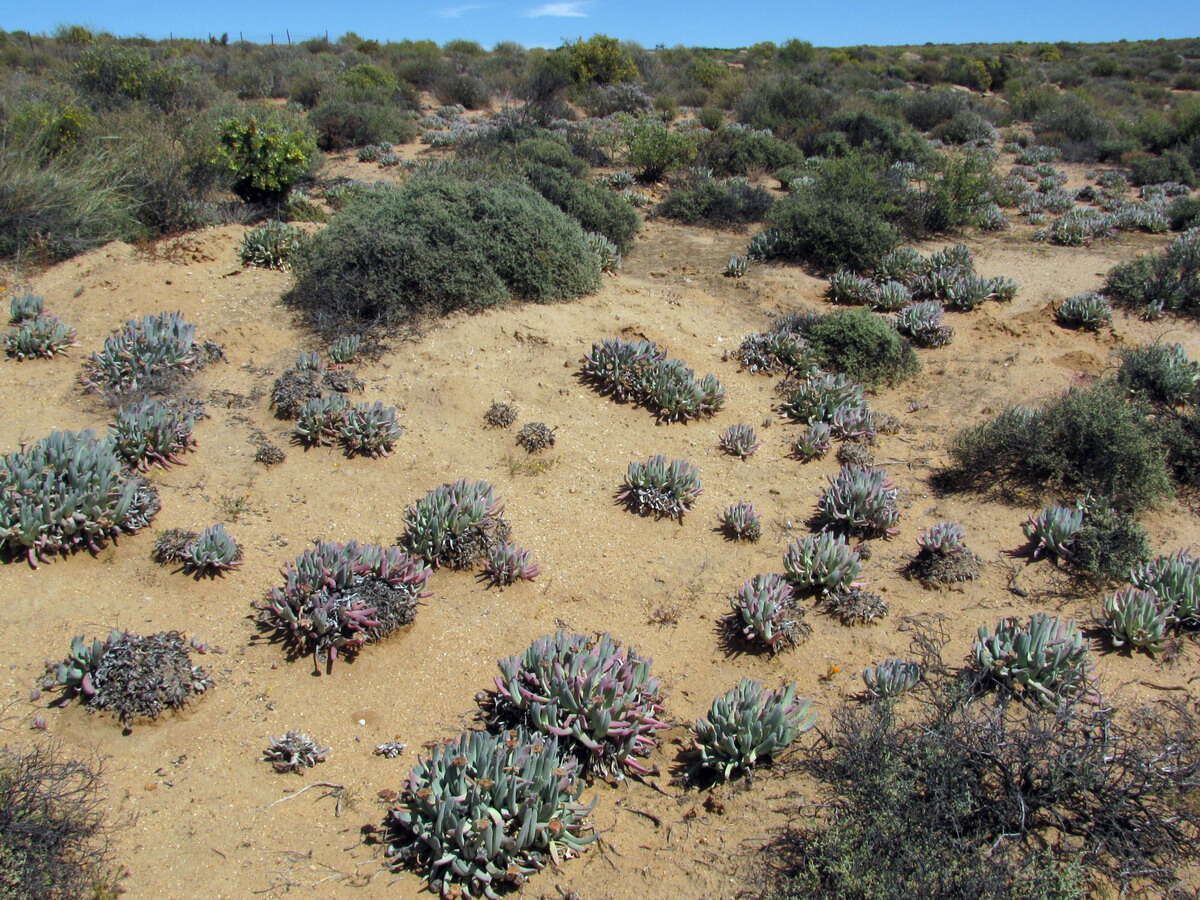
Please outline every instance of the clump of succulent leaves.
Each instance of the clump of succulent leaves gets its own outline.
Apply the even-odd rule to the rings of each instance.
[[[484,423],[490,427],[497,428],[508,428],[516,422],[519,414],[515,405],[501,402],[493,402],[483,416]]]
[[[692,507],[703,490],[698,469],[687,460],[668,460],[662,455],[655,455],[645,462],[630,462],[624,482],[617,494],[617,499],[637,514],[674,518],[681,521],[684,513]]]
[[[958,523],[939,521],[917,537],[918,552],[906,568],[907,574],[928,585],[942,585],[976,579],[981,571],[981,559],[966,546],[964,529]]]
[[[417,603],[425,594],[430,571],[422,560],[398,548],[367,544],[315,541],[314,546],[283,567],[284,584],[271,589],[255,606],[260,625],[274,634],[294,655],[311,654],[318,667],[323,659],[330,667],[340,654],[355,654],[364,644],[376,641],[414,620]]]
[[[165,312],[129,321],[105,341],[102,350],[89,356],[85,361],[80,379],[85,390],[117,394],[139,390],[148,392],[166,387],[176,380],[191,374],[212,361],[223,358],[222,347],[210,341],[196,342],[194,325],[186,321],[180,313]]]
[[[404,430],[397,420],[397,408],[378,401],[351,405],[342,393],[331,393],[306,401],[298,415],[294,432],[297,441],[306,446],[329,446],[336,442],[340,444],[347,456],[360,455],[375,457],[387,456]]]
[[[1115,649],[1127,647],[1154,655],[1166,649],[1172,628],[1172,606],[1164,603],[1154,591],[1128,587],[1110,594],[1104,601],[1102,622]]]
[[[262,759],[270,763],[277,773],[301,773],[303,769],[310,768],[326,760],[331,751],[330,747],[322,746],[305,732],[290,730],[283,735],[271,738],[263,753]]]
[[[286,454],[284,450],[268,442],[264,442],[257,445],[254,460],[268,468],[280,464],[286,460]]]
[[[1108,298],[1096,292],[1086,292],[1068,297],[1058,307],[1055,314],[1057,322],[1066,327],[1097,331],[1104,326],[1111,324],[1112,316],[1112,304]]]
[[[734,355],[742,369],[754,374],[773,374],[781,372],[792,372],[807,375],[814,367],[815,355],[802,336],[784,331],[771,331],[762,333],[754,333],[745,337]]]
[[[1073,701],[1088,692],[1090,668],[1088,650],[1084,637],[1073,621],[1052,617],[1044,613],[1035,613],[1025,623],[1014,617],[1000,619],[993,633],[981,625],[973,647],[971,667],[980,688],[999,687],[1025,701],[1041,706],[1054,707]]]
[[[151,554],[153,560],[162,565],[177,563],[182,564],[185,552],[189,546],[198,536],[198,532],[182,529],[168,529],[158,533]]]
[[[278,220],[270,220],[244,234],[240,250],[240,258],[244,265],[281,270],[287,268],[290,261],[300,248],[303,238],[303,232],[295,226]]]
[[[860,552],[849,545],[844,535],[823,531],[818,534],[800,538],[790,544],[784,555],[784,567],[788,580],[797,590],[808,593],[819,592],[826,596],[851,589],[862,569]]]
[[[530,551],[516,546],[506,541],[502,541],[495,544],[490,551],[484,565],[482,576],[492,586],[504,587],[513,584],[519,580],[533,580],[540,572],[540,568],[532,559]]]
[[[831,426],[824,422],[814,422],[806,427],[793,441],[791,447],[793,454],[799,459],[806,462],[821,458],[828,453],[832,445],[833,436]]]
[[[894,534],[899,515],[897,505],[898,491],[883,469],[856,465],[844,465],[831,480],[818,501],[817,517],[823,526],[843,533],[865,537],[880,537]]]
[[[185,545],[178,555],[184,572],[198,576],[217,576],[240,566],[243,558],[243,548],[226,530],[223,524],[217,523],[205,528]]]
[[[1083,528],[1085,511],[1082,504],[1068,507],[1054,505],[1047,507],[1031,517],[1021,526],[1031,545],[1033,559],[1043,555],[1064,561],[1072,561],[1074,554],[1074,545],[1076,537]]]
[[[605,235],[595,232],[586,232],[585,237],[585,242],[589,248],[596,256],[602,272],[607,273],[616,273],[622,266],[622,255],[617,246]]]
[[[170,400],[149,399],[119,407],[115,421],[110,427],[110,435],[117,453],[128,466],[145,472],[152,464],[165,468],[172,464],[184,465],[181,455],[191,450],[196,443],[192,433],[197,414],[204,415],[202,406]]]
[[[731,611],[725,625],[740,642],[775,653],[794,645],[811,630],[804,620],[804,609],[797,604],[794,589],[785,577],[777,574],[757,575],[746,581],[730,599]]]
[[[113,629],[106,638],[88,642],[82,636],[73,639],[68,656],[60,664],[47,664],[46,688],[61,687],[68,697],[79,697],[87,707],[115,712],[123,725],[142,719],[154,719],[167,710],[181,708],[192,696],[205,692],[213,682],[201,667],[192,665],[189,644],[179,632],[162,632],[146,636]]]
[[[740,459],[748,459],[761,445],[756,433],[752,426],[745,424],[730,425],[719,437],[719,446],[725,452]]]
[[[523,885],[527,878],[549,864],[557,864],[582,852],[595,839],[588,817],[595,805],[580,803],[584,781],[567,739],[518,728],[494,734],[486,731],[466,731],[456,740],[434,746],[411,770],[395,806],[387,813],[383,826],[386,859],[392,869],[411,868],[423,872],[430,891],[445,897],[496,898]]]
[[[725,400],[725,391],[718,379],[711,373],[700,378],[680,360],[667,358],[665,351],[652,341],[629,341],[619,339],[606,339],[594,344],[581,363],[581,376],[601,393],[617,400],[637,402],[654,411],[660,420],[670,422],[709,417],[721,409]]]
[[[1169,609],[1171,618],[1179,628],[1190,630],[1200,629],[1200,559],[1182,549],[1173,554],[1158,557],[1146,563],[1134,567],[1130,575],[1130,582],[1136,588],[1155,593],[1163,609]]]
[[[574,750],[582,756],[586,770],[619,776],[623,769],[646,775],[650,770],[638,760],[649,754],[657,742],[655,733],[669,726],[661,717],[663,711],[660,680],[650,674],[651,662],[605,633],[593,638],[561,631],[534,641],[524,653],[500,660],[492,713],[500,723],[523,725],[546,736],[570,740]]]
[[[756,541],[760,539],[762,532],[761,517],[750,502],[740,501],[723,510],[718,516],[718,521],[726,536],[733,540]]]
[[[555,445],[555,429],[541,422],[531,422],[523,425],[516,435],[516,441],[526,452],[531,454],[538,453],[547,448]]]
[[[896,312],[892,322],[898,332],[908,338],[917,346],[927,348],[936,348],[950,343],[954,334],[954,329],[943,322],[943,306],[937,301],[928,300],[911,304]]]
[[[408,551],[422,558],[432,567],[448,566],[458,569],[470,568],[479,560],[487,557],[496,544],[506,541],[510,535],[510,529],[503,517],[504,507],[490,482],[461,479],[453,483],[442,485],[431,490],[405,512],[406,530],[400,542]]]
[[[142,477],[129,471],[117,454],[111,438],[100,438],[90,431],[74,432],[58,431],[18,451],[0,457],[0,554],[24,556],[33,567],[52,553],[68,553],[83,548],[95,553],[110,540],[146,528],[162,506],[154,487]]]
[[[358,356],[363,344],[362,337],[358,335],[344,335],[331,343],[326,349],[326,353],[331,363],[335,365],[346,365],[355,361]]]
[[[734,254],[729,257],[723,273],[726,277],[737,278],[744,277],[748,270],[749,262],[747,256]]]
[[[40,314],[30,318],[23,320],[4,335],[5,352],[8,357],[21,361],[38,358],[51,359],[58,355],[66,355],[68,349],[77,344],[75,330],[56,316],[47,314]]]
[[[866,410],[867,406],[861,385],[840,373],[813,372],[798,380],[788,380],[779,385],[778,392],[782,397],[778,410],[795,421],[807,424],[819,423],[833,423],[840,412],[844,417],[847,410]]]
[[[889,699],[894,698],[915,688],[922,680],[924,673],[922,665],[917,661],[889,658],[874,666],[864,669],[862,676],[868,697],[879,699]]]
[[[15,325],[35,318],[43,314],[45,310],[45,299],[41,296],[27,292],[13,295],[9,302],[10,316],[9,323]]]
[[[749,773],[754,767],[769,764],[789,747],[796,738],[813,727],[817,715],[810,711],[811,701],[797,698],[795,683],[776,690],[767,690],[758,682],[743,678],[737,686],[714,700],[706,716],[696,721],[693,727],[698,769],[725,781],[739,773]]]

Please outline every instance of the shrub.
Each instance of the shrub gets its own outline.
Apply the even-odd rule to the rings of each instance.
[[[1160,184],[1166,182],[1179,182],[1193,188],[1197,182],[1195,172],[1185,156],[1177,151],[1167,150],[1161,156],[1138,155],[1129,161],[1132,184],[1140,185]]]
[[[503,517],[503,505],[495,495],[494,487],[485,481],[460,480],[431,490],[405,512],[406,531],[399,543],[434,567],[446,565],[459,569],[469,567],[477,560],[488,555],[495,543],[507,539],[509,528]]]
[[[990,122],[977,112],[964,109],[954,114],[952,118],[940,124],[933,129],[933,137],[952,144],[991,143],[997,139],[997,132]]]
[[[640,86],[631,81],[601,86],[589,97],[588,110],[593,117],[602,118],[620,112],[634,115],[648,112],[652,107],[652,99]]]
[[[1061,303],[1056,310],[1056,320],[1065,327],[1079,328],[1098,332],[1102,326],[1111,324],[1112,312],[1111,302],[1103,295],[1092,292],[1086,292],[1068,298]]]
[[[1188,197],[1177,197],[1170,202],[1166,208],[1165,213],[1168,219],[1170,228],[1176,231],[1183,231],[1200,227],[1200,199],[1195,199]]]
[[[51,553],[69,553],[84,547],[95,553],[110,539],[145,528],[161,508],[156,490],[148,482],[124,469],[110,440],[98,439],[92,431],[53,433],[22,450],[0,457],[0,553],[23,554],[33,568]]]
[[[1195,316],[1200,309],[1200,230],[1194,229],[1173,239],[1162,256],[1154,257],[1141,257],[1118,265],[1108,272],[1104,293],[1117,302],[1136,307],[1144,307],[1147,314],[1157,314],[1167,310]]]
[[[344,98],[336,98],[321,103],[309,112],[309,120],[316,134],[316,144],[321,150],[336,151],[348,148],[365,147],[382,143],[409,143],[417,136],[417,127],[413,119],[394,104]]]
[[[484,731],[465,731],[457,740],[433,746],[428,755],[413,768],[401,792],[400,805],[389,810],[384,823],[385,855],[391,868],[412,867],[423,869],[430,890],[442,896],[485,896],[507,886],[517,887],[549,861],[580,853],[593,839],[587,819],[592,807],[578,803],[582,787],[578,763],[557,736],[533,734],[523,728],[494,734]]]
[[[312,767],[326,760],[332,748],[321,746],[305,732],[288,731],[284,735],[272,738],[262,757],[263,761],[269,762],[277,773],[301,773],[303,769]]]
[[[628,142],[627,163],[637,171],[639,180],[653,182],[659,180],[667,171],[683,167],[694,160],[697,152],[695,141],[691,136],[672,130],[663,123],[652,118],[645,118],[634,124],[629,130],[627,138]]]
[[[422,312],[444,314],[461,309],[475,311],[516,299],[540,302],[572,298],[594,291],[599,285],[600,265],[589,250],[580,226],[528,187],[510,182],[472,183],[447,175],[416,178],[401,188],[368,193],[335,216],[328,226],[307,243],[296,264],[298,279],[289,301],[303,309],[320,329],[342,330],[351,322],[398,324]]]
[[[772,206],[771,195],[763,188],[750,185],[745,179],[737,178],[718,183],[710,178],[695,180],[672,189],[659,206],[659,215],[689,224],[703,223],[713,225],[741,224],[761,220]]]
[[[842,467],[837,475],[831,477],[829,485],[818,500],[818,519],[826,527],[845,533],[867,537],[888,536],[895,533],[894,526],[900,517],[896,504],[898,491],[882,469],[851,465]]]
[[[530,551],[515,546],[507,542],[498,542],[490,551],[482,575],[492,586],[508,586],[519,580],[533,580],[540,572],[540,567],[532,562]]]
[[[499,661],[493,720],[525,725],[547,735],[570,735],[587,769],[615,775],[623,769],[645,775],[649,770],[636,759],[647,755],[658,744],[654,733],[668,727],[661,719],[661,682],[650,674],[650,661],[618,643],[607,632],[593,638],[561,631],[534,641],[525,652]]]
[[[303,238],[303,232],[295,226],[272,219],[263,225],[249,231],[244,235],[240,252],[241,260],[244,265],[275,269],[286,269],[293,255],[298,251]]]
[[[686,460],[667,460],[663,455],[655,455],[644,463],[634,462],[629,464],[624,484],[617,494],[617,499],[633,511],[643,515],[652,514],[657,518],[665,516],[682,520],[683,514],[691,508],[702,492],[701,482],[698,469]]]
[[[759,172],[776,172],[784,167],[798,165],[803,161],[803,154],[794,145],[773,136],[766,131],[726,126],[704,139],[699,148],[697,163],[710,169],[720,176],[747,175]]]
[[[431,571],[421,560],[396,547],[317,541],[313,547],[283,567],[284,585],[270,589],[263,600],[255,604],[258,624],[284,643],[289,652],[296,655],[311,653],[317,666],[323,658],[330,668],[339,654],[354,655],[364,644],[378,640],[413,620],[418,601],[423,595]]]
[[[905,119],[915,127],[923,131],[928,131],[941,124],[950,121],[957,115],[967,111],[969,103],[968,96],[958,91],[943,88],[915,93],[905,99],[902,110]]]
[[[86,391],[99,390],[119,394],[138,390],[151,391],[168,387],[176,380],[193,372],[222,354],[220,347],[210,342],[198,343],[195,339],[195,326],[185,321],[180,313],[161,313],[129,321],[105,341],[102,351],[91,354],[85,362],[80,379]]]
[[[77,345],[75,330],[56,316],[40,314],[24,320],[15,328],[7,332],[4,337],[6,355],[21,361],[36,358],[52,359],[57,355],[66,355],[67,349]]]
[[[1074,622],[1036,613],[1024,624],[1012,617],[999,620],[994,633],[981,625],[972,652],[972,672],[981,688],[994,686],[1041,706],[1053,708],[1075,700],[1089,689],[1089,665],[1087,644]]]
[[[1144,563],[1150,556],[1149,538],[1145,529],[1129,514],[1114,508],[1107,501],[1091,499],[1085,502],[1083,526],[1077,534],[1073,543],[1074,562],[1084,573],[1094,579],[1109,578],[1125,578],[1134,567]]]
[[[912,376],[919,370],[920,365],[912,346],[897,333],[886,320],[866,309],[838,310],[814,321],[800,332],[808,342],[820,364],[826,368],[839,372],[867,386],[883,383],[896,383]]]
[[[806,190],[795,192],[775,203],[768,220],[776,245],[769,255],[809,263],[820,270],[832,270],[842,266],[858,271],[872,270],[887,252],[896,247],[900,240],[900,232],[896,227],[866,205],[847,198],[827,198]]]
[[[548,166],[526,165],[525,170],[526,176],[535,190],[569,216],[579,222],[584,231],[603,234],[623,253],[629,250],[641,225],[641,220],[636,210],[620,196],[600,186],[581,179],[561,169]]]
[[[136,404],[124,406],[119,409],[115,423],[110,428],[110,438],[115,452],[128,467],[144,471],[153,463],[165,468],[171,464],[184,464],[181,455],[195,446],[192,431],[196,416],[195,409],[186,404],[170,401],[147,400]]]
[[[185,572],[199,576],[216,576],[241,565],[243,554],[242,546],[229,535],[222,524],[218,523],[204,529],[186,544],[179,555]]]
[[[718,517],[719,523],[729,538],[737,540],[757,541],[761,536],[762,531],[761,518],[750,502],[740,501],[723,510]]]
[[[56,746],[42,744],[23,749],[0,747],[0,890],[11,900],[36,900],[48,897],[101,897],[119,893],[119,877],[112,870],[100,769],[93,764],[65,758]]]
[[[738,772],[748,772],[757,765],[768,764],[788,747],[800,734],[814,727],[816,712],[810,713],[811,701],[795,699],[796,684],[791,684],[776,691],[764,690],[760,683],[743,678],[737,686],[714,700],[706,716],[694,723],[693,730],[698,757],[697,768],[726,781]]]
[[[250,115],[241,119],[231,118],[223,120],[219,126],[218,145],[214,162],[229,172],[234,179],[233,190],[247,201],[262,200],[268,201],[282,199],[300,177],[308,172],[314,161],[315,141],[310,131],[287,122],[282,117]]]
[[[737,424],[731,426],[722,433],[718,442],[721,449],[727,453],[740,459],[747,459],[758,449],[760,443],[754,430],[751,426],[744,424]]]
[[[1090,492],[1127,508],[1142,508],[1171,491],[1164,448],[1143,406],[1126,400],[1124,392],[1108,382],[1088,388],[1077,388],[1039,409],[1009,408],[988,422],[962,430],[951,442],[952,476],[965,483],[1017,484],[1030,488],[1056,490],[1079,495]]]
[[[793,645],[812,629],[804,622],[804,610],[796,604],[792,587],[781,575],[757,575],[744,583],[737,593],[730,599],[732,610],[727,621],[727,626],[734,636],[754,646],[765,648],[773,654]]]
[[[860,554],[848,545],[843,535],[824,531],[817,535],[800,538],[790,544],[784,555],[784,566],[789,582],[799,590],[806,591],[818,589],[827,596],[850,589],[861,570]]]
[[[46,687],[62,687],[68,697],[79,696],[87,707],[116,712],[123,727],[140,718],[155,719],[168,709],[180,709],[194,695],[204,693],[212,684],[212,680],[200,666],[192,666],[189,647],[179,632],[162,632],[147,636],[114,629],[105,640],[95,639],[90,645],[80,636],[72,641],[69,655],[59,664],[47,664]]]

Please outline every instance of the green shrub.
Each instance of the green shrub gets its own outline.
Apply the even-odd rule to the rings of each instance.
[[[1092,578],[1127,579],[1133,568],[1145,562],[1152,556],[1147,532],[1132,516],[1113,508],[1107,501],[1100,500],[1085,504],[1083,524],[1072,540],[1072,562]]]
[[[915,127],[923,131],[928,131],[969,109],[969,101],[968,96],[959,91],[944,89],[915,93],[905,100],[902,109],[905,119]]]
[[[957,144],[966,144],[979,141],[988,142],[994,141],[998,133],[988,120],[978,113],[971,110],[964,109],[955,114],[951,119],[938,125],[933,131],[933,136],[948,143]]]
[[[630,127],[628,135],[628,164],[638,170],[638,177],[644,181],[657,181],[669,170],[685,166],[694,160],[697,150],[695,142],[691,136],[674,131],[660,121],[646,117]]]
[[[571,75],[576,83],[583,84],[593,83],[601,85],[635,80],[638,76],[638,71],[628,50],[615,38],[597,33],[587,40],[581,39],[563,46],[558,52],[565,54]]]
[[[548,167],[561,170],[577,178],[582,178],[588,173],[589,167],[585,161],[572,153],[570,149],[561,141],[547,137],[535,137],[525,139],[516,144],[514,152],[518,159],[527,164],[540,167]]]
[[[657,214],[690,224],[703,223],[717,225],[738,224],[762,220],[772,205],[771,195],[764,189],[750,185],[745,179],[737,178],[722,182],[709,179],[697,179],[673,188],[658,208]]]
[[[760,129],[770,129],[777,137],[788,138],[822,120],[832,112],[836,105],[836,99],[830,90],[812,85],[801,77],[786,75],[763,81],[744,92],[737,100],[736,113],[739,121]]]
[[[840,372],[865,385],[899,382],[914,375],[921,366],[911,345],[895,331],[886,319],[865,309],[844,309],[820,317],[806,326],[801,333],[823,367]]]
[[[561,168],[546,165],[528,164],[525,169],[526,176],[534,189],[546,199],[578,222],[586,232],[596,232],[602,234],[615,244],[622,253],[628,251],[641,225],[641,220],[636,210],[620,196],[603,187],[576,177]]]
[[[307,243],[295,264],[299,279],[288,300],[305,311],[318,328],[337,331],[359,322],[395,325],[420,313],[444,314],[457,310],[475,311],[516,299],[540,302],[573,298],[593,291],[599,286],[599,264],[579,225],[527,186],[510,182],[474,183],[452,176],[418,177],[401,188],[374,191],[357,198]]]
[[[1127,400],[1125,392],[1108,381],[1092,387],[1074,389],[1040,409],[1010,408],[988,422],[962,430],[953,440],[949,451],[954,465],[951,475],[965,483],[1006,485],[1063,492],[1070,495],[1094,494],[1127,509],[1143,508],[1172,491],[1164,447],[1146,407]]]
[[[716,175],[745,175],[757,172],[774,172],[786,166],[799,164],[803,159],[803,154],[794,145],[773,136],[768,132],[748,129],[743,126],[724,126],[701,142],[697,158],[697,164],[712,169]]]
[[[1160,184],[1166,182],[1178,182],[1193,187],[1197,184],[1196,173],[1186,157],[1181,152],[1168,150],[1159,156],[1139,155],[1130,161],[1131,181],[1134,185]]]
[[[308,129],[299,127],[276,115],[250,115],[244,118],[224,119],[219,126],[218,145],[214,161],[234,177],[233,190],[245,200],[281,200],[298,179],[309,171],[313,163],[316,150],[315,140]]]
[[[1182,231],[1200,226],[1200,200],[1182,196],[1173,199],[1168,205],[1165,212],[1170,224],[1171,230]]]
[[[1128,306],[1143,307],[1147,314],[1160,314],[1166,310],[1194,316],[1200,313],[1200,230],[1193,229],[1180,235],[1171,241],[1162,255],[1141,257],[1119,264],[1109,272],[1106,280],[1105,293],[1115,301]]]
[[[843,267],[861,271],[872,269],[886,253],[895,248],[901,242],[901,233],[896,227],[866,205],[851,199],[826,198],[812,190],[801,190],[777,202],[767,220],[779,242],[773,255],[811,264],[820,271],[828,271]]]
[[[1117,377],[1118,383],[1127,389],[1141,394],[1152,402],[1174,407],[1195,400],[1200,379],[1200,364],[1190,360],[1181,345],[1176,343],[1158,343],[1121,351],[1121,363]]]
[[[416,137],[417,129],[415,121],[393,105],[370,102],[360,102],[344,99],[335,99],[320,104],[309,113],[309,119],[317,135],[317,144],[321,149],[334,151],[352,147],[362,147],[386,141],[392,143],[408,143]]]

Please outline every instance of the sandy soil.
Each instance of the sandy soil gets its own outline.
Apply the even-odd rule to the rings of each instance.
[[[903,516],[895,539],[876,542],[864,575],[892,606],[889,618],[854,629],[812,610],[808,642],[775,658],[723,653],[716,631],[731,592],[755,573],[779,571],[786,543],[798,535],[836,461],[802,464],[786,455],[797,430],[772,413],[772,379],[740,373],[726,354],[780,311],[822,307],[823,283],[790,266],[756,266],[741,281],[720,277],[727,256],[744,248],[746,235],[650,222],[621,272],[592,297],[564,305],[526,306],[446,320],[360,369],[370,399],[399,405],[407,431],[389,459],[346,459],[333,449],[289,448],[286,462],[269,470],[253,461],[255,431],[286,447],[289,424],[273,418],[264,395],[298,350],[316,347],[279,302],[290,276],[238,265],[239,226],[209,229],[142,252],[118,243],[57,266],[35,278],[31,287],[78,329],[80,346],[68,359],[0,364],[0,448],[7,452],[56,428],[104,428],[111,412],[75,385],[81,359],[128,317],[179,309],[228,354],[193,382],[209,409],[186,466],[152,473],[164,503],[154,527],[92,557],[84,553],[31,570],[21,563],[0,567],[0,704],[9,703],[4,742],[24,743],[37,713],[69,751],[104,756],[113,817],[129,824],[114,836],[131,897],[417,896],[423,882],[414,874],[388,874],[359,830],[383,819],[377,792],[397,789],[423,744],[453,736],[476,719],[475,693],[491,686],[496,661],[555,628],[610,632],[653,658],[675,723],[653,760],[663,771],[656,784],[594,785],[603,847],[531,880],[526,897],[576,890],[586,900],[629,897],[734,898],[757,868],[756,850],[794,813],[807,787],[792,777],[766,774],[747,789],[685,790],[670,783],[690,722],[743,675],[775,685],[794,679],[822,712],[860,690],[863,666],[907,649],[901,617],[938,611],[949,616],[951,659],[965,654],[976,628],[1005,615],[1055,609],[1087,619],[1100,597],[1070,593],[1050,563],[1031,564],[1020,576],[1028,598],[1007,590],[1024,519],[1036,505],[1005,505],[972,495],[935,496],[928,482],[952,433],[1010,403],[1042,400],[1110,367],[1117,348],[1166,337],[1200,358],[1200,336],[1192,325],[1171,320],[1150,324],[1118,313],[1112,330],[1096,335],[1066,331],[1053,323],[1054,302],[1098,285],[1114,262],[1163,245],[1167,239],[1128,235],[1084,250],[1032,244],[1028,226],[968,240],[983,275],[1009,274],[1022,286],[1014,302],[949,316],[958,336],[947,348],[922,352],[922,375],[871,400],[904,422],[900,434],[882,438],[875,454],[903,489]],[[249,605],[278,580],[277,569],[316,538],[390,543],[403,531],[403,510],[431,487],[461,477],[490,479],[505,502],[517,542],[532,549],[544,574],[502,592],[486,589],[469,574],[439,571],[414,625],[324,675],[255,636]],[[61,658],[73,634],[100,634],[112,625],[143,632],[178,628],[221,649],[200,659],[216,675],[215,687],[185,712],[124,733],[109,717],[27,700],[46,658]],[[618,334],[653,338],[701,373],[716,372],[728,388],[728,407],[709,422],[659,427],[647,411],[603,399],[576,380],[577,362],[593,341]],[[628,462],[655,453],[689,458],[700,466],[706,492],[682,524],[632,517],[612,500]],[[223,520],[246,549],[245,565],[224,580],[196,582],[149,560],[156,529],[200,527]],[[942,517],[961,522],[986,565],[978,582],[931,591],[898,576],[921,530]],[[492,399],[516,403],[521,416],[559,428],[546,472],[525,475],[513,430],[487,430],[480,418]],[[1162,696],[1135,684],[1183,685],[1196,666],[1191,646],[1171,668],[1144,658],[1100,655],[1099,671],[1129,696]],[[270,736],[304,728],[334,749],[328,762],[299,776],[276,775],[259,757]],[[1172,501],[1143,520],[1161,553],[1194,544],[1200,532],[1188,508]],[[742,497],[757,504],[767,528],[758,544],[731,544],[715,531],[717,511]],[[764,446],[745,463],[719,453],[716,436],[737,421],[759,426]],[[371,755],[376,744],[395,739],[408,743],[404,756],[390,761]],[[321,789],[294,792],[319,780],[345,786],[340,806]]]

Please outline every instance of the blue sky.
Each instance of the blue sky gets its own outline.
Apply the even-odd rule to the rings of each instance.
[[[774,0],[751,2],[704,0],[563,0],[516,2],[509,0],[432,0],[430,4],[382,3],[377,0],[256,0],[210,0],[200,3],[150,3],[140,0],[60,0],[37,4],[6,0],[0,12],[0,28],[49,33],[60,23],[81,24],[123,35],[198,36],[224,32],[256,41],[283,40],[288,29],[295,41],[327,32],[332,39],[348,31],[383,40],[467,38],[489,47],[499,41],[515,41],[526,46],[556,46],[564,40],[604,33],[652,47],[656,44],[733,47],[797,37],[821,46],[1059,40],[1095,41],[1200,36],[1200,4],[1193,0],[1092,0],[1086,3],[1016,1],[986,3],[958,0],[913,3]]]

